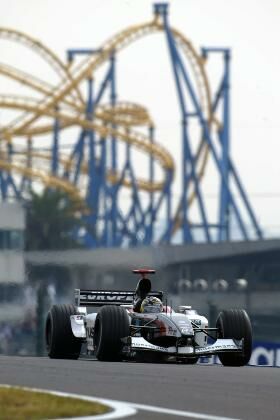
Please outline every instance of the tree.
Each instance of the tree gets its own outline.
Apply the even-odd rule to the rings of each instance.
[[[25,250],[57,250],[81,247],[81,245],[74,235],[82,225],[82,220],[76,209],[75,205],[65,193],[58,190],[45,189],[41,194],[35,192],[31,192],[31,198],[27,206],[26,219]]]

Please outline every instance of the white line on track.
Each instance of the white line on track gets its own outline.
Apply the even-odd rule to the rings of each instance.
[[[204,420],[240,420],[240,419],[194,412],[188,411],[178,410],[142,404],[137,404],[129,402],[112,400],[77,394],[48,390],[41,389],[7,385],[5,384],[0,384],[0,387],[23,389],[29,391],[46,393],[63,397],[75,398],[91,402],[97,402],[108,406],[113,410],[107,414],[92,416],[71,418],[71,420],[107,420],[121,418],[131,416],[136,414],[138,410],[152,412],[160,414],[171,415],[181,417]],[[55,419],[58,420],[64,420],[62,419]]]
[[[8,385],[6,384],[0,384],[0,387],[20,389],[33,392],[47,393],[47,394],[64,397],[71,398],[75,398],[86,401],[104,404],[105,405],[112,409],[112,411],[108,413],[100,415],[89,416],[77,417],[71,417],[71,420],[107,420],[121,418],[131,416],[135,414],[138,411],[126,403],[118,401],[96,398],[90,396],[86,396],[77,394],[42,389]],[[63,420],[61,419],[55,419],[58,420]]]
[[[227,417],[223,417],[214,415],[212,415],[201,413],[186,411],[178,410],[147,405],[137,404],[126,402],[126,404],[129,404],[131,408],[132,407],[136,409],[141,410],[169,415],[188,418],[206,420],[239,420],[239,419]]]

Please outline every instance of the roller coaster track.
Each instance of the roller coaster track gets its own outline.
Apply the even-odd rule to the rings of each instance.
[[[70,94],[85,79],[92,76],[95,71],[110,58],[112,54],[120,51],[138,39],[156,32],[160,32],[164,30],[163,25],[159,23],[157,19],[151,22],[146,24],[131,27],[121,32],[104,44],[98,55],[91,56],[78,65],[77,67],[72,69],[71,77],[64,79],[60,85],[54,87],[48,95],[40,101],[40,111],[31,116],[27,115],[23,115],[17,124],[13,124],[8,127],[14,131],[16,126],[17,132],[33,123],[47,108],[54,108]],[[205,110],[207,118],[211,118],[211,111],[210,90],[208,80],[204,68],[202,59],[197,53],[191,43],[181,33],[174,29],[171,29],[176,40],[180,45],[194,72],[197,82],[197,87],[200,93],[201,107]]]
[[[21,83],[42,94],[43,98],[39,100],[31,98],[12,95],[0,95],[0,108],[12,109],[24,112],[14,120],[0,128],[0,138],[12,143],[18,137],[33,137],[48,133],[53,130],[53,123],[38,123],[41,117],[48,117],[59,121],[60,129],[76,126],[81,127],[86,130],[93,130],[98,133],[101,139],[113,138],[135,147],[158,161],[165,174],[174,172],[174,165],[173,158],[167,150],[157,143],[151,143],[147,137],[131,128],[138,126],[153,126],[153,121],[145,108],[135,104],[127,103],[117,103],[114,108],[107,105],[97,107],[91,121],[85,118],[85,102],[80,89],[81,82],[91,77],[111,57],[139,39],[155,33],[164,31],[164,27],[157,15],[151,22],[130,27],[119,33],[105,43],[98,54],[91,55],[76,66],[65,65],[55,54],[40,42],[20,32],[5,28],[0,28],[0,38],[5,38],[24,45],[32,50],[48,62],[61,78],[59,85],[53,86],[31,75],[6,64],[0,64],[0,74]],[[196,82],[197,91],[204,114],[210,126],[214,120],[211,111],[210,89],[204,66],[204,62],[187,38],[175,29],[171,28],[172,34],[190,66]],[[82,197],[77,188],[68,181],[53,175],[45,174],[36,169],[24,167],[22,163],[11,163],[1,159],[0,168],[8,172],[15,172],[31,178],[36,178],[46,185],[62,189],[76,201],[81,202]],[[208,147],[202,135],[195,155],[197,175],[200,180],[203,176],[208,158]],[[148,192],[161,191],[164,185],[165,179],[151,182],[144,179],[137,179],[138,188]],[[180,227],[181,220],[180,215],[181,207],[180,202],[176,212],[173,232]],[[60,156],[59,161],[64,168],[72,168],[72,163],[68,156]],[[117,183],[120,179],[120,174],[109,172],[106,177],[110,182]],[[51,160],[50,154],[34,153],[30,156],[39,160]],[[189,205],[195,200],[196,196],[194,189],[190,193],[188,199]],[[15,153],[15,157],[29,154],[27,149]],[[82,171],[85,175],[88,170],[87,164],[82,162]],[[131,182],[124,178],[122,182],[124,186],[131,187]]]
[[[38,169],[24,167],[15,163],[10,163],[5,160],[0,159],[0,168],[7,172],[11,172],[19,174],[32,179],[37,179],[45,185],[54,188],[60,189],[66,192],[71,198],[78,209],[86,209],[85,205],[79,191],[75,186],[61,178],[56,177],[49,175]]]
[[[16,30],[7,28],[0,28],[0,39],[7,39],[23,45],[32,50],[40,56],[52,67],[61,78],[62,80],[66,79],[72,81],[72,77],[71,73],[68,68],[60,59],[56,54],[43,44],[41,42],[26,34]],[[76,97],[83,104],[83,99],[79,90],[76,86],[71,94],[75,91]]]

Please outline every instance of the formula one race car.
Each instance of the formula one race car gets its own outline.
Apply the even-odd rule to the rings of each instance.
[[[180,306],[176,312],[168,305],[162,303],[163,293],[159,291],[151,291],[151,281],[145,276],[155,272],[154,270],[142,269],[133,271],[142,275],[135,291],[75,290],[75,305],[53,305],[48,314],[46,322],[46,339],[47,351],[50,358],[78,359],[84,342],[88,354],[95,355],[98,360],[107,361],[131,360],[152,362],[175,361],[190,364],[196,363],[200,357],[206,357],[217,354],[222,364],[228,366],[242,366],[248,363],[251,355],[252,347],[252,330],[249,318],[245,311],[238,309],[224,310],[219,314],[215,327],[209,328],[207,319],[199,314],[189,306]],[[92,313],[87,313],[87,307],[97,307],[96,311]]]

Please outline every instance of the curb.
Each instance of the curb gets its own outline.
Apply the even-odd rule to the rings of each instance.
[[[100,415],[87,416],[79,417],[69,417],[67,419],[76,420],[107,420],[121,418],[131,416],[136,414],[137,410],[126,403],[122,402],[87,396],[57,391],[41,389],[37,388],[33,388],[18,386],[14,386],[6,384],[0,384],[0,387],[7,388],[19,389],[32,392],[43,393],[62,397],[73,398],[91,402],[97,402],[107,406],[113,410],[108,413]],[[62,419],[58,418],[54,420],[65,420],[66,418]]]

